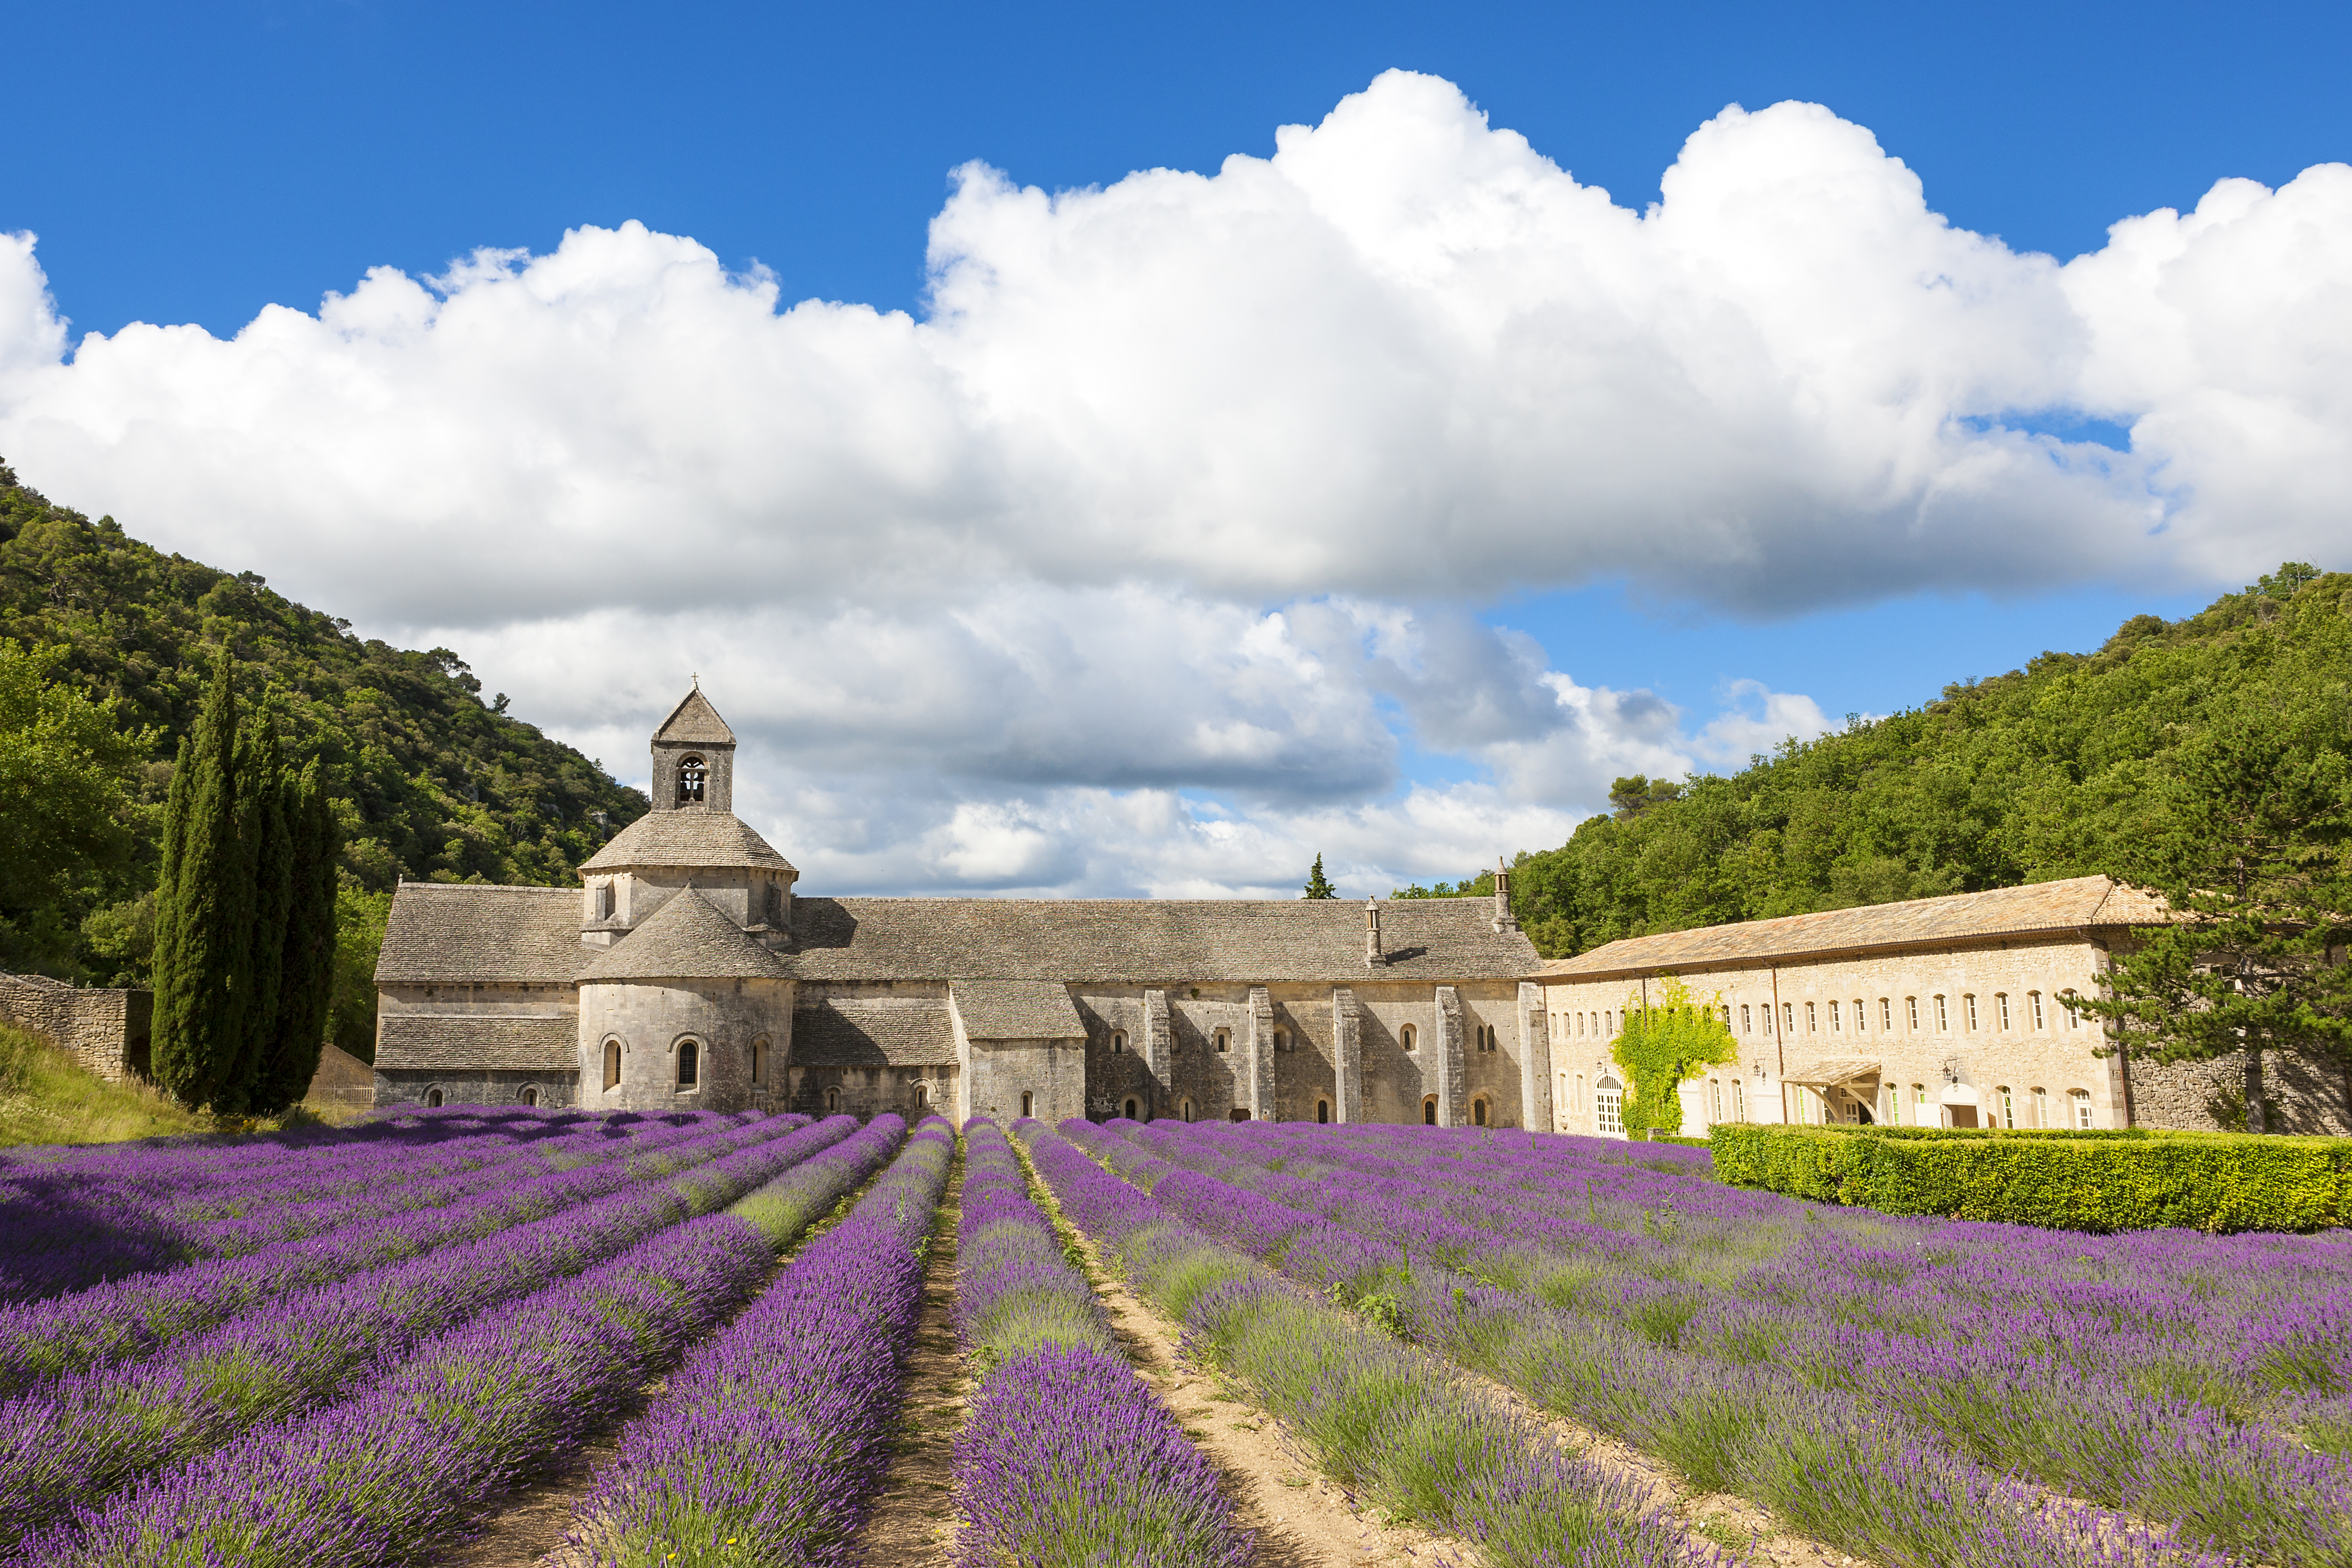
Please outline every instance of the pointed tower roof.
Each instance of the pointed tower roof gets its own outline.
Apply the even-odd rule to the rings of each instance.
[[[657,730],[652,738],[655,744],[734,745],[737,738],[698,689],[698,682]]]
[[[789,978],[793,971],[781,957],[756,943],[729,917],[691,887],[680,890],[617,944],[581,965],[576,977],[583,982],[667,979]]]

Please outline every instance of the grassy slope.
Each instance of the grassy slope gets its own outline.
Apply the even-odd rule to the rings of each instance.
[[[96,1078],[41,1037],[0,1023],[0,1145],[108,1142],[151,1136],[215,1131],[213,1121],[180,1109],[151,1086],[133,1081],[116,1085]]]

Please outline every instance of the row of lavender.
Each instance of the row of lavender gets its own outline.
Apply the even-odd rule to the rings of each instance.
[[[684,1361],[656,1400],[622,1432],[614,1458],[597,1473],[580,1510],[572,1545],[610,1568],[705,1568],[845,1563],[887,1460],[905,1357],[919,1309],[925,1252],[955,1150],[955,1134],[946,1121],[934,1117],[921,1123],[897,1161],[838,1223],[808,1243],[748,1310]]]
[[[359,1568],[419,1559],[466,1528],[487,1505],[619,1415],[640,1388],[736,1312],[769,1275],[777,1250],[887,1160],[904,1136],[904,1123],[887,1117],[855,1133],[842,1118],[717,1161],[686,1183],[698,1192],[687,1213],[735,1198],[728,1211],[678,1223],[678,1212],[619,1248],[596,1241],[594,1267],[551,1268],[494,1311],[481,1310],[377,1360],[325,1402],[250,1426],[201,1456],[172,1464],[21,1543],[9,1561],[31,1568],[192,1568],[227,1562],[288,1567],[330,1562]]]
[[[44,1300],[0,1308],[0,1396],[21,1394],[51,1379],[115,1362],[152,1354],[178,1338],[210,1328],[295,1289],[320,1287],[551,1216],[646,1181],[666,1177],[740,1148],[771,1141],[806,1124],[801,1117],[750,1121],[720,1116],[663,1127],[540,1175],[505,1166],[506,1184],[441,1207],[373,1215],[228,1259],[132,1276]]]
[[[1548,1429],[1470,1389],[1423,1351],[1400,1343],[1181,1220],[1041,1123],[1024,1121],[1014,1127],[1066,1218],[1108,1254],[1139,1292],[1184,1326],[1188,1345],[1248,1390],[1337,1481],[1392,1512],[1471,1542],[1492,1568],[1691,1568],[1722,1562],[1715,1551],[1693,1542],[1634,1485],[1561,1449]]]
[[[1145,1562],[1166,1568],[1241,1568],[1253,1559],[1254,1538],[1235,1526],[1213,1468],[1121,1353],[1088,1279],[1066,1259],[1060,1237],[1031,1199],[1027,1179],[1001,1128],[978,1119],[966,1127],[966,1168],[959,1227],[956,1328],[979,1378],[956,1451],[956,1500],[961,1525],[960,1557],[971,1568],[1009,1563],[1056,1568]]]
[[[729,1129],[670,1151],[661,1176],[636,1177],[530,1222],[326,1284],[276,1293],[154,1349],[49,1380],[0,1405],[0,1542],[23,1536],[137,1479],[238,1444],[243,1436],[345,1399],[415,1354],[417,1345],[579,1274],[740,1196],[848,1136],[855,1121],[843,1118],[792,1131],[779,1122]]]
[[[1395,1129],[1194,1128],[1123,1123],[1099,1147],[1168,1207],[1223,1232],[1298,1279],[1404,1300],[1419,1337],[1538,1402],[1660,1454],[1704,1489],[1741,1491],[1847,1549],[1894,1560],[1958,1561],[1948,1538],[1982,1524],[1943,1501],[1955,1487],[1995,1508],[2011,1474],[2177,1526],[2179,1538],[2297,1565],[2352,1562],[2352,1480],[2341,1460],[2162,1385],[2214,1386],[2200,1357],[2275,1380],[2282,1362],[2306,1368],[2342,1353],[2343,1330],[2325,1328],[2342,1247],[2311,1238],[2091,1237],[1819,1210],[1766,1194],[1729,1193],[1625,1164],[1617,1150],[1571,1141]],[[2113,1541],[2132,1533],[2063,1503],[2035,1517],[2088,1517],[2085,1531]],[[2137,1549],[2159,1555],[2179,1551],[2171,1534],[2145,1536]],[[2226,1271],[2261,1258],[2264,1279],[2231,1282]],[[1890,1466],[1919,1484],[1890,1489]]]
[[[630,1146],[646,1147],[719,1121],[708,1116],[599,1117],[519,1110],[500,1115],[431,1113],[383,1117],[341,1131],[106,1153],[70,1162],[12,1162],[0,1167],[0,1301],[32,1301],[110,1279],[173,1267],[193,1258],[228,1256],[377,1215],[446,1205],[497,1184],[499,1170],[522,1165],[551,1172]]]

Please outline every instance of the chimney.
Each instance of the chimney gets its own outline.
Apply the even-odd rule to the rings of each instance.
[[[1512,911],[1509,894],[1509,872],[1507,862],[1499,856],[1494,880],[1494,916],[1491,929],[1497,934],[1518,931],[1520,927]]]
[[[1365,961],[1368,968],[1384,964],[1385,960],[1382,949],[1379,908],[1373,897],[1368,895],[1365,907],[1366,923],[1366,947]]]

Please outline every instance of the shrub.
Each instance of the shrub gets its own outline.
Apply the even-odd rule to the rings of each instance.
[[[2014,1131],[1722,1125],[1712,1133],[1715,1173],[1725,1183],[1900,1215],[1929,1215],[2079,1231],[2107,1232],[2177,1226],[2212,1231],[2304,1231],[2352,1224],[2352,1138],[2293,1138],[2219,1133]]]

